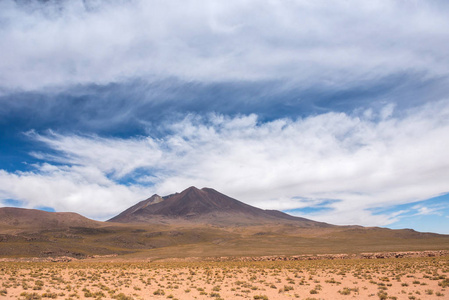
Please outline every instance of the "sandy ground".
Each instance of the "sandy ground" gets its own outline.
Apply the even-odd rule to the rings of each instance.
[[[280,262],[207,262],[183,263],[151,263],[145,262],[121,263],[115,262],[105,263],[72,262],[62,263],[40,263],[6,262],[0,263],[0,299],[45,299],[49,298],[64,299],[189,299],[360,299],[449,299],[449,257],[438,258],[416,258],[364,260],[339,260]]]

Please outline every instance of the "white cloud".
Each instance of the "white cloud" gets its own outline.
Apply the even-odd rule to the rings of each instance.
[[[438,212],[434,209],[426,207],[427,206],[418,205],[411,208],[417,210],[417,213],[414,215],[431,215],[435,214],[438,215]]]
[[[103,219],[107,218],[113,215],[118,211],[126,209],[144,195],[148,193],[148,189],[137,186],[126,186],[118,184],[106,178],[97,168],[84,166],[57,166],[46,164],[36,166],[38,171],[34,172],[25,172],[9,173],[0,169],[0,181],[2,188],[0,188],[0,199],[4,200],[9,199],[14,199],[23,202],[23,207],[28,208],[33,208],[45,206],[54,208],[58,211],[73,211],[92,218]]]
[[[190,116],[179,122],[165,127],[171,133],[159,138],[139,137],[124,139],[93,136],[65,135],[53,132],[43,135],[29,133],[30,138],[45,144],[56,153],[52,156],[33,154],[48,162],[37,166],[34,172],[0,173],[0,196],[27,202],[29,206],[45,205],[54,207],[58,210],[71,210],[81,212],[91,217],[103,217],[117,213],[122,209],[157,192],[164,195],[179,191],[189,186],[212,187],[244,202],[264,208],[279,209],[291,209],[317,205],[329,199],[327,206],[333,211],[324,210],[311,215],[316,219],[338,224],[387,225],[401,217],[396,214],[373,214],[371,209],[409,203],[426,199],[448,192],[449,168],[447,153],[449,146],[449,101],[441,101],[396,114],[391,106],[378,112],[371,111],[368,117],[364,114],[329,113],[295,120],[281,119],[266,123],[259,123],[256,115],[241,116],[233,118],[217,115],[206,117]],[[128,186],[119,183],[128,180]]]
[[[121,81],[127,78],[142,77],[150,80],[169,77],[200,81],[241,80],[292,80],[297,85],[343,85],[405,72],[420,74],[429,77],[439,77],[448,75],[449,22],[447,5],[438,1],[400,1],[390,0],[368,1],[261,1],[255,0],[222,2],[217,0],[203,1],[156,1],[152,0],[118,1],[51,1],[30,6],[10,0],[0,1],[0,51],[2,55],[0,62],[0,88],[33,90],[53,86]]]

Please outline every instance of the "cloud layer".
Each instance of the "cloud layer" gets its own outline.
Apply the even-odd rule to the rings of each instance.
[[[447,158],[449,123],[448,79],[449,71],[449,6],[447,1],[397,1],[393,0],[363,1],[307,1],[219,1],[95,0],[5,1],[0,2],[0,138],[4,146],[0,152],[0,204],[17,203],[24,207],[52,207],[59,211],[76,211],[92,218],[105,219],[156,192],[163,195],[182,190],[191,185],[212,187],[244,202],[264,208],[278,209],[337,224],[384,225],[416,217],[427,220],[439,213],[442,220],[448,209],[439,212],[441,199],[429,204],[429,198],[448,193],[449,165]]]
[[[280,119],[260,124],[256,115],[244,115],[232,118],[220,115],[199,116],[191,115],[176,123],[161,125],[166,133],[163,137],[144,136],[123,139],[49,132],[45,134],[28,133],[29,138],[44,144],[50,151],[31,154],[46,163],[38,164],[29,172],[0,172],[0,197],[24,201],[28,207],[51,206],[59,210],[73,210],[93,218],[105,218],[156,192],[163,195],[179,191],[191,185],[212,187],[247,203],[264,208],[287,210],[308,207],[327,208],[308,215],[316,219],[338,224],[384,225],[397,221],[398,213],[376,214],[375,209],[424,200],[448,192],[449,168],[447,153],[449,146],[449,101],[442,101],[397,113],[390,104],[379,111],[368,110],[351,113],[329,113],[297,119]]]
[[[0,2],[0,50],[2,57],[0,64],[0,87],[3,91],[38,90],[52,86],[64,86],[90,83],[103,84],[122,81],[128,78],[143,78],[150,81],[161,78],[177,78],[204,82],[233,81],[288,80],[292,85],[311,86],[318,85],[333,86],[350,85],[395,74],[410,73],[419,74],[428,78],[438,78],[447,76],[449,37],[447,33],[449,7],[442,1],[397,1],[391,0],[367,1],[258,1],[254,0],[240,1],[172,1],[125,0],[121,1],[19,1],[5,0]]]

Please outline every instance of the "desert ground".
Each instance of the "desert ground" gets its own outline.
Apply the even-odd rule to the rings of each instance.
[[[188,262],[184,261],[170,262],[120,261],[113,259],[73,261],[69,262],[0,262],[0,298],[5,299],[83,299],[87,298],[98,299],[281,299],[445,299],[449,296],[449,257],[444,257],[418,258],[359,259],[303,261],[223,262]]]

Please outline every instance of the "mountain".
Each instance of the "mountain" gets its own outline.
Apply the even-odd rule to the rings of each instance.
[[[209,188],[198,189],[193,186],[182,192],[162,197],[155,195],[129,208],[107,222],[94,221],[75,213],[47,212],[38,210],[6,207],[0,209],[0,259],[6,257],[47,257],[68,256],[78,258],[85,258],[92,255],[118,255],[122,258],[152,260],[181,257],[190,258],[259,256],[276,255],[326,254],[401,251],[449,250],[449,235],[416,232],[412,230],[393,230],[384,228],[353,226],[336,226],[296,217],[274,210],[264,210],[248,205]]]
[[[202,223],[216,225],[259,225],[269,223],[293,223],[305,227],[329,227],[333,225],[317,222],[303,218],[291,216],[282,212],[273,210],[264,210],[249,205],[227,196],[211,188],[205,188],[199,189],[195,187],[191,187],[179,193],[164,197],[158,195],[154,195],[147,199],[138,203],[109,220],[109,222],[128,223],[161,223],[185,222]]]
[[[51,229],[60,228],[58,229],[73,227],[97,227],[101,223],[84,217],[76,213],[68,212],[50,212],[34,209],[29,209],[10,207],[2,207],[0,210],[0,228],[4,229],[9,228],[13,230],[34,230]]]

